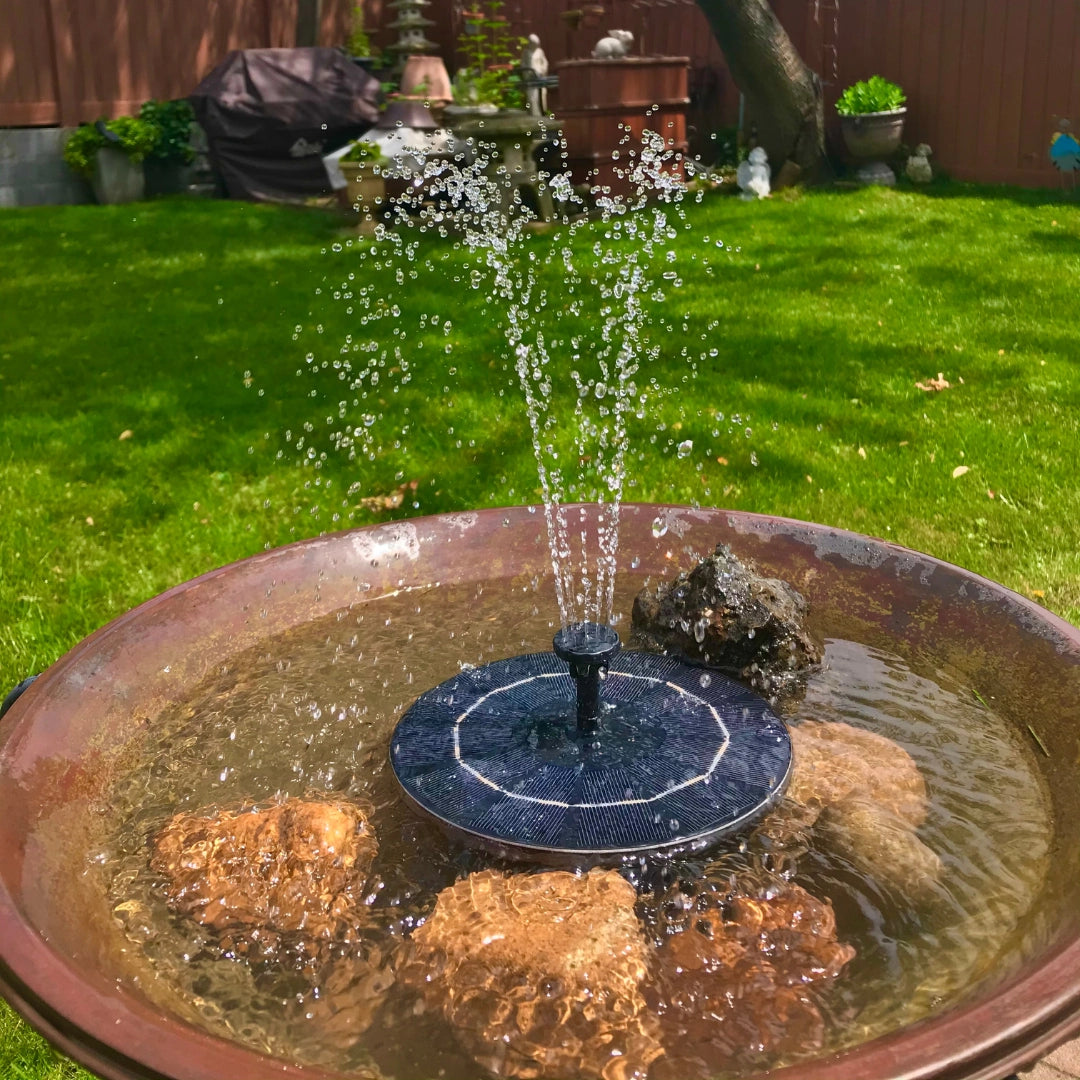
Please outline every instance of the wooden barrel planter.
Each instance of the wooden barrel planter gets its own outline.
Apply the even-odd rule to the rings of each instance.
[[[629,57],[617,60],[585,59],[559,63],[559,106],[555,113],[563,123],[569,165],[574,181],[609,187],[613,193],[628,194],[632,186],[623,173],[629,165],[629,149],[640,150],[643,131],[647,129],[662,134],[668,147],[684,155],[687,151],[686,112],[689,103],[688,88],[689,59],[685,57]],[[681,175],[681,163],[671,169]]]

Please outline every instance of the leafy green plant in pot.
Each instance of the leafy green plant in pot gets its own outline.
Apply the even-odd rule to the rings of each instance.
[[[876,74],[867,80],[858,82],[844,90],[836,106],[841,122],[841,129],[849,155],[858,165],[857,178],[863,183],[892,185],[896,182],[895,174],[886,162],[896,153],[901,141],[906,113],[906,97],[898,85]]]
[[[190,182],[191,164],[196,156],[191,141],[191,130],[195,119],[193,109],[186,99],[168,101],[148,100],[140,109],[139,118],[157,126],[160,134],[156,145],[147,155],[144,161],[147,195],[175,194],[185,191]]]
[[[358,140],[339,161],[339,166],[346,180],[348,200],[357,212],[370,217],[384,202],[386,195],[386,183],[384,171],[389,162],[377,144]]]
[[[99,120],[93,124],[81,124],[68,138],[63,152],[64,160],[73,171],[89,182],[99,203],[122,203],[142,199],[145,194],[145,180],[142,164],[147,155],[156,147],[161,133],[156,125],[136,117],[125,116],[110,120]]]

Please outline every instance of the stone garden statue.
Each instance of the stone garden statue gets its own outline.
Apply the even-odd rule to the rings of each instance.
[[[747,200],[755,198],[766,198],[771,192],[770,171],[765,150],[761,147],[755,147],[749,152],[748,159],[739,164],[736,175],[736,180],[741,192],[741,198]]]
[[[932,151],[928,144],[922,143],[917,146],[913,155],[908,158],[905,169],[906,176],[915,183],[929,183],[933,178],[932,168],[929,161]]]
[[[626,57],[634,36],[632,32],[620,29],[610,30],[608,36],[601,39],[594,48],[592,54],[595,59],[621,59]]]
[[[528,110],[534,115],[547,115],[547,89],[541,80],[546,79],[549,73],[549,62],[541,46],[539,36],[534,33],[529,35],[522,56],[521,67],[526,74],[525,81]]]

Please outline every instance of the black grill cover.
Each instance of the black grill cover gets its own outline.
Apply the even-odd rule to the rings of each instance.
[[[378,118],[379,81],[334,48],[312,48],[235,50],[204,79],[189,97],[197,118],[207,134],[211,162],[220,173],[231,198],[293,201],[331,191],[321,157],[370,129]]]

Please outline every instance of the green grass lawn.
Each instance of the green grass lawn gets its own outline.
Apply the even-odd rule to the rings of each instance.
[[[477,260],[444,239],[424,237],[400,284],[388,280],[365,242],[348,244],[339,219],[316,211],[181,200],[117,207],[43,208],[0,212],[0,506],[0,689],[42,669],[89,632],[142,600],[212,567],[319,531],[409,514],[537,501],[537,481],[520,394],[499,323],[500,310],[469,284]],[[895,540],[993,577],[1080,622],[1080,353],[1076,328],[1080,259],[1080,206],[1055,195],[945,186],[928,191],[827,191],[751,204],[716,196],[686,210],[690,228],[671,241],[683,287],[670,290],[649,332],[661,353],[637,379],[667,388],[635,431],[626,496],[634,500],[696,502],[811,519]],[[0,1076],[36,1080],[86,1076],[53,1054],[7,1011],[0,1011]],[[557,264],[541,274],[561,340],[579,336],[584,353],[596,339],[596,312],[568,309]],[[377,385],[347,394],[334,366],[368,340],[380,341],[389,354]],[[333,451],[329,433],[371,414],[374,461]],[[397,509],[361,502],[414,483]],[[554,237],[538,234],[527,242],[542,263]],[[940,372],[951,385],[938,393],[915,387]],[[370,305],[381,295],[402,306],[400,316]],[[368,395],[340,420],[338,401]],[[582,232],[573,242],[581,257],[595,238]],[[674,447],[687,439],[695,449],[681,458]],[[565,411],[574,393],[555,391]]]

